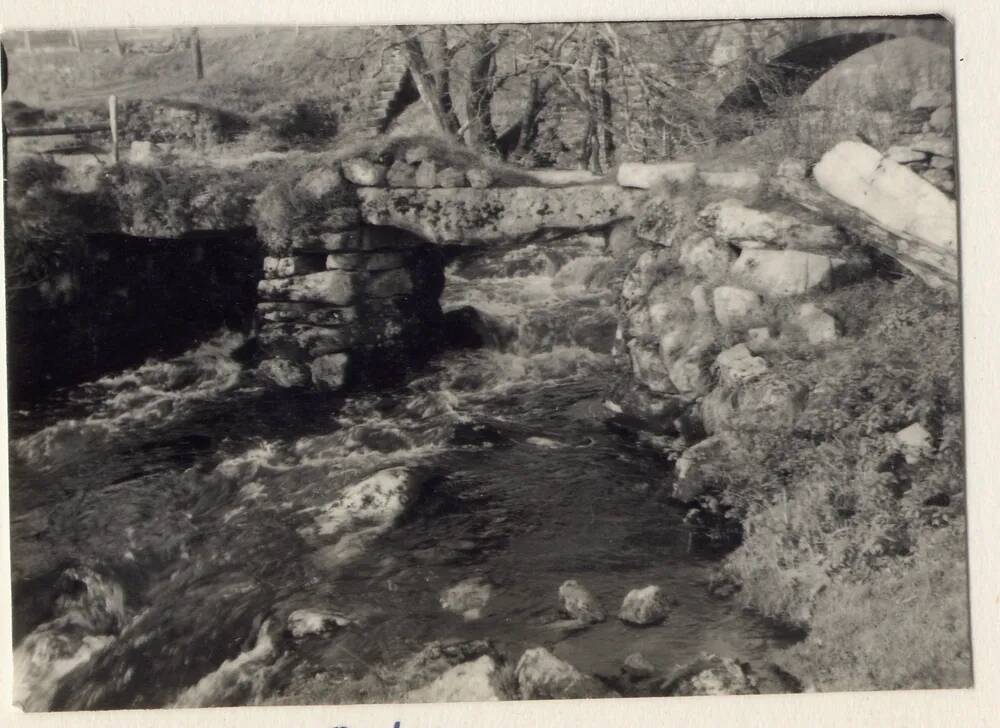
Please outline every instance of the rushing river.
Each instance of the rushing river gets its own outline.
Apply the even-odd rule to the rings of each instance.
[[[490,638],[515,659],[526,646],[544,645],[585,672],[615,674],[626,654],[637,651],[665,669],[708,651],[758,663],[785,638],[773,627],[706,591],[716,554],[693,546],[683,506],[668,500],[670,467],[664,455],[608,428],[601,400],[611,374],[616,270],[596,239],[582,238],[458,259],[449,268],[444,308],[473,305],[493,322],[493,346],[445,353],[404,386],[342,398],[264,391],[232,356],[243,337],[227,332],[177,358],[145,365],[60,394],[32,410],[12,413],[12,523],[17,701],[28,710],[253,704],[272,698],[306,669],[353,673],[406,656],[435,638]],[[386,467],[420,468],[430,479],[401,521],[363,544],[349,560],[334,558],[315,521],[341,490]],[[613,619],[569,636],[553,632],[559,584],[572,577],[590,588],[613,614],[629,589],[658,583],[676,603],[665,624],[640,630]],[[303,608],[333,610],[355,622],[328,640],[294,642],[276,638],[289,612]],[[477,620],[444,610],[439,597],[446,588],[477,575],[490,583],[493,595]]]

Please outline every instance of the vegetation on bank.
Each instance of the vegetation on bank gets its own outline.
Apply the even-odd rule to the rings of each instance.
[[[895,283],[873,280],[836,291],[823,304],[845,327],[845,338],[825,350],[792,347],[768,358],[774,374],[809,387],[808,407],[791,430],[737,430],[734,455],[720,465],[724,505],[743,523],[744,541],[725,563],[723,572],[739,585],[741,601],[765,615],[809,629],[806,640],[779,658],[789,671],[820,690],[887,689],[964,686],[970,683],[970,650],[967,613],[962,425],[961,346],[959,307],[947,294],[933,292],[913,278]],[[906,458],[895,433],[918,422],[931,434],[931,447],[922,455]]]

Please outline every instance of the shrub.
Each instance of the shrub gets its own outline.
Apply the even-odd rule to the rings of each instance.
[[[338,132],[338,118],[332,102],[313,99],[308,99],[295,102],[283,102],[265,107],[257,115],[257,119],[269,134],[277,141],[290,144],[305,144],[332,141]]]

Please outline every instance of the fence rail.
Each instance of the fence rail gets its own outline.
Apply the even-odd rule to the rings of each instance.
[[[116,95],[109,95],[108,100],[108,123],[59,127],[38,127],[4,128],[4,139],[13,138],[45,137],[56,136],[70,136],[79,134],[109,132],[111,137],[110,152],[112,163],[117,163],[119,159],[118,116],[118,104]]]
[[[3,45],[8,52],[22,53],[27,52],[120,52],[126,49],[130,52],[143,53],[164,52],[188,36],[191,28],[129,28],[123,29],[95,28],[90,29],[34,30],[6,31],[1,34]],[[276,31],[285,30],[292,31],[297,26],[216,26],[200,28],[201,38],[254,37]]]

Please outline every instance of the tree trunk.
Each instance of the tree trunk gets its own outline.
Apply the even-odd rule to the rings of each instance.
[[[497,42],[490,36],[489,29],[483,28],[475,36],[472,48],[472,63],[469,73],[469,91],[466,104],[467,122],[466,136],[469,145],[484,153],[495,156],[499,155],[497,134],[493,126],[491,107],[495,86]]]
[[[588,80],[591,104],[592,130],[592,152],[589,165],[592,172],[603,175],[610,167],[611,142],[609,128],[611,117],[610,98],[607,89],[608,72],[607,45],[599,39],[594,42],[590,69],[588,75]]]
[[[434,116],[442,131],[451,138],[457,140],[461,125],[453,107],[450,89],[450,74],[447,66],[451,59],[447,47],[445,32],[442,26],[428,32],[433,35],[426,51],[414,28],[399,28],[405,36],[403,46],[412,77],[422,99]]]
[[[870,245],[897,261],[933,288],[945,287],[957,292],[958,280],[958,256],[942,250],[916,237],[889,232],[861,211],[843,202],[807,181],[786,176],[779,176],[771,183],[775,191],[803,207],[817,213],[840,226],[860,241]]]

